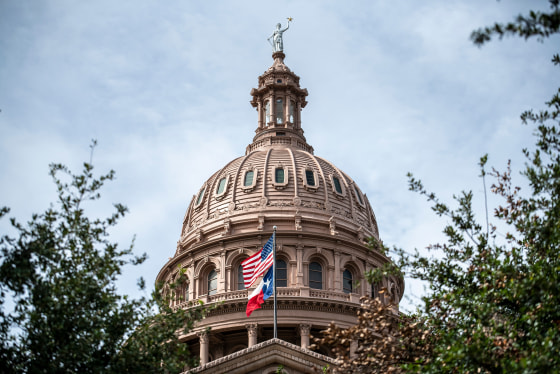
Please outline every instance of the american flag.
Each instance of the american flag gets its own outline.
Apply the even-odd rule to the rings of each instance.
[[[245,288],[249,288],[255,281],[258,277],[264,274],[267,269],[269,269],[273,262],[273,253],[274,233],[261,250],[256,253],[242,262],[243,269],[243,273]]]

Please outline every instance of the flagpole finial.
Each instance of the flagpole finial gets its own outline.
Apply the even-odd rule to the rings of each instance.
[[[273,226],[273,230],[276,231],[277,230],[277,226]]]

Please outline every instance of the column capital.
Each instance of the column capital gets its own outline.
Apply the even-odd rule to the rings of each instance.
[[[245,327],[247,328],[249,336],[257,336],[258,328],[258,324],[256,323],[252,323],[250,324],[246,324]]]
[[[201,343],[208,343],[209,341],[209,335],[207,331],[205,330],[201,331],[200,330],[197,334],[199,338]]]

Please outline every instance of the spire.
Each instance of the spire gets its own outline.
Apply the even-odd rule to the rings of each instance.
[[[257,149],[272,147],[295,147],[313,153],[313,148],[306,142],[301,125],[301,111],[307,104],[306,98],[308,94],[307,89],[300,88],[299,82],[300,78],[287,67],[284,62],[285,54],[281,51],[274,51],[272,55],[274,62],[258,79],[258,88],[253,88],[250,93],[252,97],[251,105],[256,108],[258,115],[258,124],[253,142],[246,148],[246,155]]]

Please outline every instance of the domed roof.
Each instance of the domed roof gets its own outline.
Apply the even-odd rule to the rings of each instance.
[[[183,222],[180,249],[184,250],[203,240],[207,241],[225,236],[272,229],[275,224],[279,231],[301,231],[305,225],[305,232],[331,235],[346,239],[363,242],[364,238],[372,236],[379,238],[375,216],[367,198],[351,177],[327,160],[313,155],[313,149],[306,141],[301,128],[300,112],[306,103],[307,90],[299,88],[299,78],[285,66],[283,53],[278,52],[273,55],[274,63],[259,79],[259,87],[251,91],[253,98],[252,103],[259,113],[259,125],[252,143],[246,149],[246,155],[233,160],[211,176],[202,186],[191,202]]]

